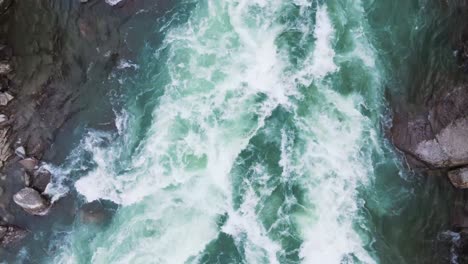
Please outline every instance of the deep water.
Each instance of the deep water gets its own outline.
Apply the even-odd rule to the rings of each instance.
[[[143,42],[136,58],[122,62],[105,81],[98,78],[88,83],[105,91],[103,96],[90,95],[86,110],[76,115],[58,136],[49,166],[56,176],[48,191],[57,199],[56,208],[22,249],[8,253],[7,263],[349,263],[458,263],[449,222],[453,194],[450,184],[443,178],[422,176],[411,172],[386,138],[390,117],[389,100],[420,101],[436,88],[437,72],[456,72],[451,37],[450,11],[441,3],[429,0],[198,0],[178,0],[157,17],[131,20],[130,36]],[[99,225],[84,222],[79,207],[83,204],[98,200],[113,216]]]

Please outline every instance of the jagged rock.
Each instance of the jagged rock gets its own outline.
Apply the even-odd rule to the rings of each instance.
[[[38,160],[37,160],[34,158],[27,158],[20,161],[19,162],[26,170],[31,171],[35,169],[38,165]]]
[[[43,168],[39,168],[39,169],[35,171],[33,176],[31,185],[36,189],[40,191],[40,192],[44,192],[50,182],[51,178],[51,174],[48,170]]]
[[[3,92],[1,93],[0,94],[0,105],[2,106],[6,106],[10,101],[14,99],[14,97],[7,92]]]
[[[11,66],[8,62],[3,61],[1,62],[0,63],[0,75],[5,75],[9,73],[13,70]]]
[[[9,129],[7,128],[3,129],[0,129],[0,168],[2,168],[4,164],[11,156],[12,155],[11,150],[8,143],[8,133]]]
[[[15,149],[15,154],[20,157],[23,158],[25,158],[26,154],[26,151],[24,147],[22,146],[19,147]]]
[[[468,188],[468,167],[467,167],[459,169],[450,171],[448,174],[448,176],[451,182],[455,187],[463,189]]]
[[[37,191],[31,188],[27,187],[22,189],[17,193],[13,197],[14,202],[21,207],[27,212],[34,215],[45,215],[49,209],[50,205],[49,201]]]
[[[29,232],[28,231],[16,226],[12,225],[0,225],[0,246],[5,247],[16,244],[27,236]]]

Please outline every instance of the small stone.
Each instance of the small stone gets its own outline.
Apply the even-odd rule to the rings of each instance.
[[[8,117],[6,115],[2,114],[0,114],[0,124],[4,123],[8,121]]]
[[[37,166],[39,161],[34,158],[27,158],[20,161],[19,162],[25,169],[30,171],[34,170]]]
[[[8,62],[4,61],[3,61],[1,62],[0,63],[0,74],[4,74],[3,75],[10,73],[12,71],[12,67],[11,66]]]
[[[27,212],[34,215],[45,215],[49,209],[50,205],[49,201],[37,191],[31,188],[27,187],[22,189],[13,196],[14,202],[21,207]]]
[[[23,158],[25,158],[26,154],[26,151],[24,147],[22,146],[19,147],[15,149],[15,154],[20,157]]]
[[[2,106],[6,106],[10,101],[14,99],[14,97],[10,94],[7,92],[1,92],[0,95],[0,105]]]
[[[465,189],[468,188],[468,167],[465,167],[460,169],[449,171],[448,176],[452,184],[456,187],[461,189]]]

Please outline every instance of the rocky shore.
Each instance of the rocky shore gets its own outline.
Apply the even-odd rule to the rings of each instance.
[[[119,62],[131,59],[134,55],[133,50],[143,45],[142,40],[127,40],[127,21],[135,15],[151,17],[153,13],[165,9],[159,5],[157,10],[155,1],[134,0],[120,1],[83,0],[51,1],[46,0],[30,1],[0,0],[0,244],[4,247],[12,247],[29,234],[32,227],[19,225],[17,219],[27,217],[40,217],[48,213],[53,205],[46,189],[52,175],[43,165],[44,154],[49,149],[57,134],[68,120],[92,103],[86,102],[86,95],[106,96],[106,92],[93,85],[85,85],[91,80],[105,80]],[[90,211],[88,207],[80,210],[76,208],[75,213],[86,214],[83,218],[93,222],[107,214],[105,210],[96,206]]]
[[[454,204],[447,204],[451,209],[452,213],[451,218],[452,231],[457,233],[455,244],[459,263],[468,263],[468,79],[466,74],[468,62],[468,26],[464,18],[468,15],[468,4],[464,1],[448,1],[443,10],[453,23],[461,26],[449,29],[449,40],[452,47],[444,47],[453,51],[452,63],[456,66],[454,71],[448,71],[439,67],[430,73],[426,73],[432,87],[424,87],[429,83],[421,82],[411,88],[412,92],[405,95],[392,95],[390,100],[393,110],[390,137],[396,148],[402,153],[409,168],[417,173],[427,177],[443,177],[452,184],[456,198]]]

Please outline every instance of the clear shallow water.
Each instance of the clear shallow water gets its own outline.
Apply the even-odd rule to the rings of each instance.
[[[440,179],[415,177],[406,173],[384,137],[384,127],[387,122],[385,95],[386,89],[397,89],[395,84],[411,85],[409,81],[395,76],[408,61],[413,34],[412,28],[426,25],[427,14],[419,10],[427,4],[414,1],[367,1],[248,0],[226,1],[177,1],[170,12],[150,25],[141,25],[150,40],[139,56],[137,69],[119,69],[111,78],[114,85],[111,96],[116,116],[115,130],[87,129],[78,134],[81,141],[61,166],[53,166],[57,179],[49,191],[58,197],[66,192],[77,195],[78,203],[101,200],[115,211],[110,223],[98,226],[85,223],[77,216],[72,223],[53,230],[50,236],[38,235],[17,261],[26,263],[39,255],[42,263],[447,263],[452,257],[450,236],[445,236],[451,196],[448,184]],[[46,239],[50,245],[40,253],[33,253],[37,243]]]

